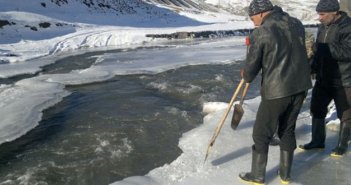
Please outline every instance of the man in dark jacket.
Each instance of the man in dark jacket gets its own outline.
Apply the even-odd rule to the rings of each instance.
[[[242,71],[242,75],[246,82],[252,82],[261,70],[262,75],[261,90],[261,102],[259,106],[253,131],[252,161],[251,172],[241,173],[239,176],[242,180],[259,184],[264,183],[269,145],[269,144],[277,128],[278,130],[278,135],[280,139],[280,164],[279,171],[280,177],[283,183],[288,183],[290,178],[290,172],[293,159],[293,154],[296,147],[295,129],[296,125],[296,120],[302,105],[308,89],[312,87],[310,76],[310,69],[305,48],[305,33],[304,28],[301,22],[295,18],[291,17],[278,6],[273,6],[269,0],[254,0],[250,3],[249,10],[249,15],[256,28],[249,37],[251,43],[245,65]]]
[[[337,115],[341,122],[340,127],[338,144],[333,150],[331,154],[333,156],[342,156],[348,150],[348,142],[350,137],[351,121],[351,18],[347,16],[345,12],[339,11],[339,4],[337,0],[320,0],[317,5],[316,10],[319,15],[319,19],[322,24],[318,29],[316,45],[316,50],[314,60],[311,67],[316,74],[316,82],[312,92],[311,108],[312,120],[312,141],[309,143],[304,145],[300,145],[299,148],[307,150],[325,147],[325,140],[326,136],[325,129],[325,118],[328,111],[328,106],[331,101],[334,100],[336,107]]]

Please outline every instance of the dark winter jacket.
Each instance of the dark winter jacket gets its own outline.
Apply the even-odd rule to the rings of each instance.
[[[347,16],[347,14],[343,12],[340,12],[341,16],[336,22],[328,26],[321,25],[318,30],[317,36],[315,56],[312,65],[313,70],[317,75],[316,79],[318,83],[323,86],[330,87],[338,87],[342,86],[347,87],[351,87],[351,18]]]
[[[275,6],[271,13],[264,17],[262,24],[251,33],[250,38],[250,46],[244,69],[244,74],[243,76],[246,82],[252,82],[258,73],[262,70],[261,94],[262,98],[269,99],[274,99],[281,98],[293,95],[297,93],[305,91],[312,87],[310,76],[310,66],[308,62],[305,47],[305,33],[304,28],[301,22],[295,18],[291,17],[279,7]]]

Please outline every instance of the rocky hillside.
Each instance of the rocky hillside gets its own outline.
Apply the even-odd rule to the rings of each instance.
[[[250,0],[32,0],[28,1],[18,0],[0,0],[0,44],[15,42],[21,40],[32,40],[45,39],[76,32],[76,30],[83,26],[95,25],[112,26],[123,26],[145,28],[175,27],[196,26],[214,23],[233,22],[248,20],[247,10]],[[314,10],[316,4],[318,0],[312,0],[307,2],[303,0],[272,0],[273,3],[282,7],[292,15],[306,21],[315,19],[316,14]]]
[[[34,40],[50,38],[61,35],[65,35],[74,32],[80,27],[84,25],[102,25],[140,27],[164,27],[193,26],[205,24],[199,21],[178,14],[185,9],[194,13],[201,13],[201,7],[206,7],[208,6],[192,3],[192,7],[183,0],[171,1],[175,4],[169,4],[168,1],[161,2],[146,0],[33,0],[29,1],[17,0],[0,0],[0,44],[18,41],[22,39],[27,40]],[[210,7],[205,10],[210,10]]]
[[[140,23],[147,22],[152,19],[159,19],[166,24],[180,22],[185,22],[185,18],[178,15],[184,13],[199,14],[212,14],[214,17],[217,12],[232,14],[234,16],[247,16],[246,11],[250,0],[36,0],[30,1],[16,0],[0,0],[1,4],[0,9],[0,20],[9,22],[2,22],[2,26],[17,22],[14,20],[5,20],[6,13],[12,11],[16,11],[29,13],[33,13],[68,22],[76,22],[92,24],[101,24],[127,26],[131,26],[133,21]],[[300,0],[272,0],[273,3],[281,6],[291,14],[303,20],[308,20],[313,18],[313,11],[317,0],[312,0],[307,2]],[[131,16],[128,21],[121,21],[127,16]],[[105,15],[116,18],[104,18]],[[193,19],[192,16],[187,18]]]

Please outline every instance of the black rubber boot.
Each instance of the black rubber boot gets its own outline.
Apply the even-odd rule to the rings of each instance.
[[[293,151],[287,151],[281,150],[280,153],[280,161],[279,174],[281,179],[281,183],[284,184],[289,184],[290,180],[290,175],[293,159],[293,155],[294,157]]]
[[[267,154],[265,153],[259,153],[255,151],[255,147],[253,145],[252,150],[252,161],[251,172],[248,172],[240,173],[239,176],[243,181],[250,182],[258,185],[259,184],[264,184],[265,180],[266,167],[267,161]]]
[[[303,145],[299,145],[299,148],[304,150],[319,149],[324,149],[325,147],[326,130],[325,127],[325,120],[323,117],[322,119],[312,118],[312,140],[310,143]]]
[[[351,121],[347,121],[349,122],[341,122],[339,134],[338,144],[337,144],[336,148],[333,149],[331,155],[332,156],[336,157],[340,157],[346,153],[348,149],[348,142],[350,138],[351,132]]]

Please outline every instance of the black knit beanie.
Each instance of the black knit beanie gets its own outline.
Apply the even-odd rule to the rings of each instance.
[[[338,0],[320,0],[318,4],[317,3],[316,11],[319,12],[334,12],[339,11],[340,8]]]
[[[248,13],[250,17],[251,16],[268,11],[272,10],[273,8],[273,7],[272,3],[268,0],[253,0],[250,4],[248,9]]]

